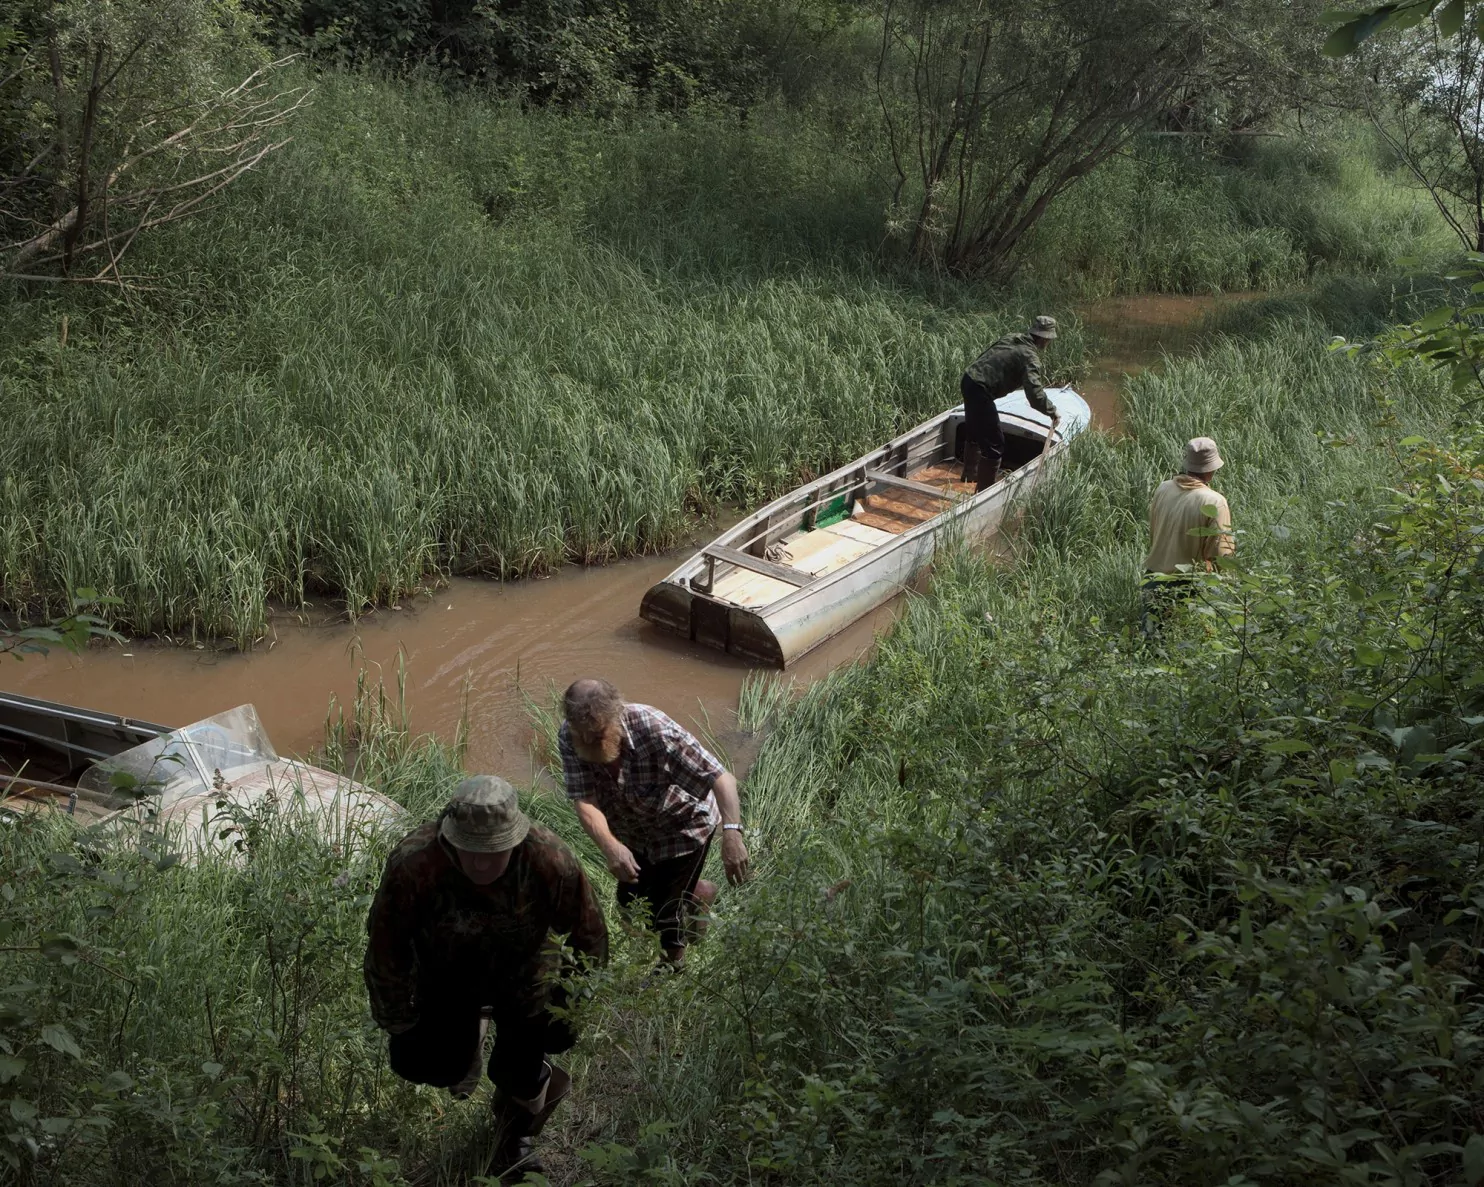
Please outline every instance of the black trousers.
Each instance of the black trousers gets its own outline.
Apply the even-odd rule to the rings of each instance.
[[[495,1038],[487,1069],[488,1078],[505,1094],[527,1101],[537,1095],[543,1081],[546,1056],[571,1049],[578,1037],[566,1020],[553,1017],[546,1005],[565,1005],[565,994],[558,985],[538,996],[511,998],[495,1003],[492,1022]],[[389,1038],[389,1062],[394,1073],[409,1081],[447,1088],[464,1080],[478,1054],[481,1009],[477,998],[432,998],[420,1006],[417,1026]]]
[[[987,465],[998,471],[1004,455],[1005,439],[993,393],[965,374],[960,381],[965,411],[965,429],[969,440],[979,447],[981,473]]]
[[[698,851],[648,864],[639,859],[639,877],[635,883],[618,883],[616,895],[619,908],[626,911],[635,901],[642,899],[648,902],[651,922],[659,934],[662,946],[668,950],[684,946],[686,942],[684,929],[686,908],[695,900],[695,889],[709,851],[711,841],[710,837]]]
[[[1144,635],[1151,638],[1160,633],[1177,606],[1189,599],[1196,591],[1196,582],[1192,576],[1158,577],[1147,574],[1141,586],[1141,628]]]

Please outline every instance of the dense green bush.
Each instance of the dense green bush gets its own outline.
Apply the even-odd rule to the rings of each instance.
[[[432,65],[455,77],[482,82],[539,102],[611,111],[639,105],[679,111],[704,98],[744,106],[780,88],[798,42],[816,47],[841,24],[843,5],[823,0],[785,5],[773,0],[633,0],[621,5],[579,0],[247,0],[270,39],[334,62],[387,66]]]
[[[1291,287],[1331,273],[1368,273],[1389,269],[1403,256],[1437,256],[1448,248],[1445,229],[1422,192],[1386,168],[1365,130],[1341,126],[1316,133],[1240,139],[1222,154],[1200,142],[1153,136],[1142,141],[1078,185],[1052,208],[1034,234],[1028,271],[1050,267],[1059,280],[1094,293],[1231,291]]]
[[[1479,861],[1484,725],[1484,435],[1471,426],[1450,437],[1449,400],[1427,373],[1393,375],[1380,408],[1358,369],[1325,356],[1318,337],[1286,333],[1278,345],[1227,344],[1139,383],[1128,421],[1137,439],[1086,439],[1071,470],[1025,508],[1023,561],[1000,571],[969,555],[946,567],[867,666],[840,675],[782,716],[752,778],[750,800],[773,844],[771,867],[658,1033],[636,1032],[641,1078],[657,1085],[601,1160],[620,1181],[645,1182],[644,1163],[666,1166],[669,1181],[924,1183],[1448,1182],[1479,1171],[1484,1142],[1476,1106],[1484,1080],[1484,889]],[[1240,528],[1241,569],[1213,585],[1151,647],[1138,631],[1137,576],[1147,495],[1188,435],[1213,432],[1230,462],[1222,477]],[[1438,446],[1401,427],[1432,427]]]

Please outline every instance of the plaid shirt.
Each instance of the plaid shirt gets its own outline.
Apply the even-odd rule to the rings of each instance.
[[[666,715],[650,706],[632,703],[624,706],[619,772],[616,776],[603,765],[579,759],[572,746],[568,724],[563,722],[558,736],[568,798],[591,802],[602,811],[613,834],[645,862],[651,863],[692,853],[704,845],[721,819],[712,786],[725,769],[692,735]]]
[[[571,948],[596,963],[606,960],[608,939],[605,921],[589,882],[573,853],[548,829],[533,823],[525,840],[513,852],[507,871],[489,886],[476,886],[458,869],[446,843],[438,837],[436,820],[407,835],[390,854],[370,911],[364,973],[373,1018],[383,1029],[417,1021],[423,1003],[474,997],[482,1005],[513,998],[543,1001],[548,980],[560,967],[553,933],[569,935]]]

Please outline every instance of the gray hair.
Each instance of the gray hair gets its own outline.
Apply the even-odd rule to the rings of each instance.
[[[587,678],[572,683],[564,694],[564,713],[570,728],[582,738],[595,737],[619,719],[625,705],[618,688],[606,680]]]

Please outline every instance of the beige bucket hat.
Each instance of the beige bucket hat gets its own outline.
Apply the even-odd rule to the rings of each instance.
[[[439,835],[455,848],[476,853],[499,853],[514,848],[524,840],[530,830],[530,820],[519,807],[516,791],[507,781],[496,776],[478,775],[460,781],[440,818]]]
[[[1208,437],[1197,437],[1187,443],[1184,453],[1184,471],[1190,474],[1210,473],[1220,469],[1224,464],[1215,441]]]
[[[1039,315],[1033,319],[1029,332],[1033,336],[1045,339],[1054,339],[1058,336],[1056,319],[1047,315]]]

